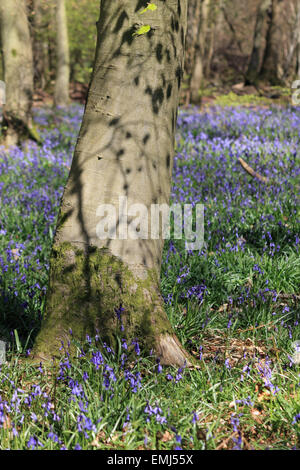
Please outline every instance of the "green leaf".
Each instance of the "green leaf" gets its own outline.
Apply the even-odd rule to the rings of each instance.
[[[14,333],[15,338],[17,349],[17,350],[19,353],[22,352],[22,348],[19,338],[17,330],[15,328]]]
[[[151,29],[150,25],[143,25],[145,26],[141,26],[135,33],[134,32],[132,36],[141,35],[146,34]]]
[[[157,9],[157,5],[153,3],[148,3],[147,7],[143,10],[142,11],[140,14],[142,14],[148,11],[148,10],[155,11]]]

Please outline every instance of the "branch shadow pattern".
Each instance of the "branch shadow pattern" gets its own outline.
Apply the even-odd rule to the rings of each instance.
[[[179,92],[183,75],[187,1],[176,0],[156,0],[157,10],[140,16],[140,10],[146,7],[148,2],[144,0],[124,0],[121,7],[110,0],[102,0],[100,6],[100,18],[97,24],[97,43],[93,70],[83,119],[60,209],[59,220],[54,240],[54,246],[67,242],[84,249],[85,257],[84,279],[86,298],[91,291],[90,255],[95,247],[106,248],[115,256],[119,257],[137,273],[146,272],[150,269],[155,269],[159,280],[160,274],[163,240],[140,239],[134,240],[121,240],[115,239],[99,240],[96,233],[96,209],[101,204],[117,204],[119,196],[127,196],[128,204],[143,203],[150,209],[151,203],[169,204]],[[151,25],[150,33],[140,36],[134,35],[143,20]],[[121,278],[115,280],[122,287]],[[117,227],[121,224],[118,217]]]

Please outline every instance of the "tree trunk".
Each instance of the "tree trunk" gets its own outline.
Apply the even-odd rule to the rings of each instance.
[[[200,21],[201,9],[201,0],[189,0],[188,5],[188,15],[186,40],[185,67],[185,73],[187,74],[188,86],[186,100],[187,106],[191,101],[191,81],[193,73],[195,66],[195,49],[197,44]]]
[[[263,41],[264,39],[263,34],[264,26],[266,18],[268,12],[272,6],[272,0],[261,0],[261,2],[258,9],[255,27],[252,52],[250,60],[246,74],[246,84],[251,84],[255,83],[255,82],[260,70],[261,61],[263,54]]]
[[[39,88],[44,90],[46,86],[49,79],[49,69],[48,48],[48,44],[46,32],[47,25],[46,12],[46,6],[44,0],[33,0],[34,20],[33,19],[34,33],[33,48],[34,70],[34,80],[35,88]]]
[[[189,0],[188,3],[187,26],[186,38],[185,61],[185,72],[190,75],[192,72],[194,56],[194,51],[195,45],[197,38],[198,29],[198,25],[200,21],[200,14],[201,10],[200,8],[201,2],[194,0]]]
[[[36,340],[33,353],[36,357],[45,359],[58,352],[60,340],[67,341],[71,327],[74,337],[81,339],[98,331],[103,340],[113,345],[117,334],[131,340],[137,338],[147,353],[153,348],[161,363],[179,365],[190,361],[175,335],[165,312],[159,288],[163,238],[154,239],[144,237],[132,239],[125,233],[132,223],[129,216],[125,221],[126,210],[119,212],[120,197],[126,198],[129,214],[133,204],[142,204],[149,212],[151,204],[169,204],[179,90],[183,72],[184,49],[187,9],[187,1],[156,0],[157,9],[140,14],[147,5],[146,1],[126,0],[121,3],[102,0],[97,28],[98,35],[93,73],[86,106],[68,180],[63,195],[50,263],[50,278],[42,327]],[[116,223],[118,235],[115,239],[100,239],[98,224],[104,204],[111,204],[119,216]],[[151,27],[145,34],[137,34],[142,23]],[[149,216],[145,215],[141,224],[149,223]]]
[[[209,13],[210,5],[210,0],[203,0],[199,2],[200,6],[200,13],[198,22],[198,26],[196,36],[196,41],[194,51],[194,66],[192,72],[190,83],[191,97],[191,103],[198,104],[201,100],[199,93],[203,83],[204,74],[203,71],[203,67],[205,52],[206,41],[207,31],[207,25]]]
[[[300,23],[299,26],[298,33],[297,48],[297,52],[296,69],[296,75],[299,80],[300,78]],[[300,7],[299,10],[300,12]]]
[[[266,46],[263,59],[261,70],[259,74],[259,79],[272,85],[280,85],[281,81],[278,74],[279,55],[280,33],[278,25],[278,21],[280,13],[280,0],[272,0],[271,8],[268,11],[268,24],[266,40]]]
[[[286,84],[287,78],[291,79],[295,79],[295,70],[296,72],[296,76],[299,77],[298,70],[298,52],[300,41],[300,0],[296,0],[295,2],[292,2],[290,6],[291,10],[291,18],[286,26],[291,30],[289,41],[288,50],[285,56],[283,67],[283,71],[282,78]]]
[[[296,53],[296,76],[298,80],[300,77],[300,0],[296,0],[296,16],[294,36],[294,41]]]
[[[56,16],[57,34],[56,50],[57,56],[57,64],[56,77],[54,101],[55,106],[67,106],[69,102],[69,84],[70,70],[69,49],[68,38],[67,21],[65,4],[65,0],[57,0]]]
[[[218,13],[216,4],[212,3],[210,8],[205,43],[206,43],[205,52],[204,72],[204,76],[207,80],[210,76],[211,70],[211,64],[213,56],[215,43],[215,35]]]
[[[32,49],[27,16],[25,0],[1,0],[0,7],[1,35],[3,55],[4,75],[4,80],[6,84],[6,102],[3,112],[3,127],[2,127],[5,145],[16,145],[31,133],[31,115],[33,88],[33,68]]]

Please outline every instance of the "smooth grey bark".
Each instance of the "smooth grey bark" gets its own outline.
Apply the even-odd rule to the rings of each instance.
[[[4,137],[4,142],[6,146],[18,144],[24,138],[30,136],[31,132],[31,114],[33,90],[33,67],[32,48],[27,17],[26,5],[25,0],[1,0],[0,5],[1,36],[3,56],[4,76],[4,80],[6,84],[6,102],[3,112],[3,125],[2,129]]]
[[[105,204],[112,204],[119,214],[119,197],[126,197],[129,209],[134,204],[143,204],[149,212],[142,220],[150,225],[150,208],[152,204],[169,204],[179,91],[183,73],[184,52],[187,10],[187,1],[156,0],[157,10],[139,14],[147,5],[147,1],[125,0],[121,2],[102,0],[97,28],[98,34],[94,67],[84,115],[68,179],[61,204],[50,264],[50,278],[43,323],[33,350],[35,358],[46,358],[58,352],[61,340],[67,340],[70,327],[75,336],[82,339],[85,333],[92,334],[98,329],[101,338],[113,343],[113,336],[118,332],[128,338],[137,337],[146,351],[153,349],[162,363],[178,365],[190,361],[175,335],[164,310],[159,284],[163,244],[161,233],[158,239],[151,239],[150,228],[147,239],[120,238],[101,240],[97,234],[97,225],[101,219],[98,210]],[[116,311],[121,308],[125,331],[121,333],[117,327]],[[136,33],[142,24],[151,26],[150,31],[140,36]],[[130,217],[122,226],[128,228],[131,222]],[[116,226],[122,225],[119,217]]]
[[[57,27],[56,36],[56,59],[57,61],[54,100],[55,106],[66,106],[69,102],[69,90],[70,68],[69,48],[67,22],[65,0],[56,0],[56,29]]]
[[[255,83],[255,82],[260,70],[261,61],[263,56],[264,38],[263,36],[265,20],[268,12],[272,6],[272,0],[262,0],[258,8],[255,27],[254,33],[253,44],[250,60],[246,74],[246,83],[251,84]]]

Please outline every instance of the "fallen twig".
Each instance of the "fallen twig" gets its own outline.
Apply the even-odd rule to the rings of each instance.
[[[264,183],[268,183],[268,178],[262,176],[258,173],[253,170],[240,156],[238,159],[238,160],[241,165],[245,170],[245,171],[253,177],[257,178],[258,179]]]

